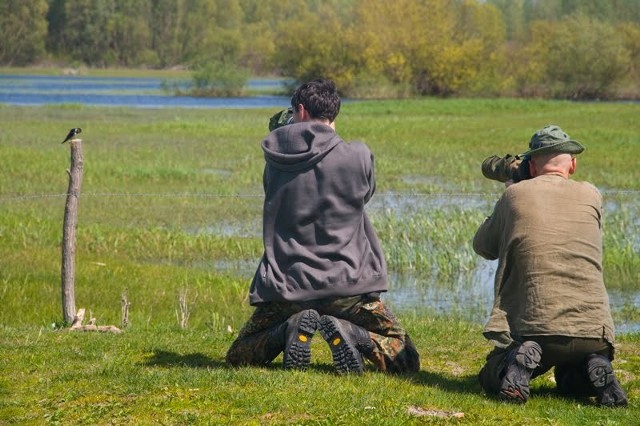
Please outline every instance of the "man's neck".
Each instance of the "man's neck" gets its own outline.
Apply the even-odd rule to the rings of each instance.
[[[569,179],[569,174],[568,172],[564,172],[560,170],[550,170],[546,171],[544,170],[539,174],[542,175],[555,175],[560,176],[566,179]]]

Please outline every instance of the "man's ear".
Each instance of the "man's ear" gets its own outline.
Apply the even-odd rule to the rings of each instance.
[[[312,118],[311,117],[309,113],[305,108],[303,104],[298,104],[296,107],[296,111],[300,122],[308,121]]]
[[[528,162],[529,164],[529,173],[532,178],[537,176],[536,175],[537,171],[536,166],[534,161],[530,158]]]
[[[572,157],[571,164],[569,171],[569,175],[574,174],[577,166],[577,159],[576,157]]]

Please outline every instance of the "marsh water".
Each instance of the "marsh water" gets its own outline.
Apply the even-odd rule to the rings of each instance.
[[[132,78],[77,76],[40,76],[0,75],[0,103],[18,105],[74,104],[96,106],[118,106],[148,108],[244,108],[280,107],[289,103],[289,98],[280,96],[252,96],[233,98],[212,98],[176,96],[163,89],[164,80],[157,78]],[[250,80],[247,85],[249,89],[279,89],[282,85],[281,80]],[[171,83],[186,86],[187,81]]]
[[[482,324],[486,320],[493,301],[493,284],[497,261],[490,261],[478,258],[475,266],[470,270],[443,277],[435,273],[420,273],[416,271],[398,271],[389,268],[389,291],[383,295],[383,299],[395,311],[421,311]],[[375,223],[376,218],[389,212],[402,212],[404,219],[409,219],[413,212],[419,211],[428,214],[437,210],[453,211],[478,210],[489,214],[499,194],[425,194],[381,193],[374,196],[367,209]],[[640,322],[636,313],[640,307],[640,292],[636,289],[627,290],[611,287],[608,291],[617,331],[622,333],[640,331]],[[250,237],[260,238],[261,234],[260,222],[250,224],[245,223],[236,225],[228,223],[213,225],[203,231],[218,235]],[[249,282],[253,275],[258,264],[258,259],[233,261],[215,261],[207,266],[243,277]],[[623,204],[636,202],[640,193],[633,191],[624,191],[622,198],[617,191],[603,190],[606,211],[612,214],[623,208]],[[633,207],[635,217],[634,230],[640,223],[638,209]],[[635,250],[640,249],[640,241],[637,234],[633,234],[635,239]],[[471,251],[470,242],[467,251]]]
[[[494,287],[494,277],[498,262],[478,259],[477,266],[467,273],[461,273],[448,280],[391,272],[390,277],[391,291],[385,296],[390,303],[402,308],[413,309],[427,308],[435,312],[479,323],[484,323],[492,306]],[[427,212],[437,210],[453,211],[453,209],[465,211],[478,210],[490,214],[499,194],[445,194],[440,196],[420,197],[399,197],[393,194],[384,194],[370,207],[374,215],[377,210],[393,208],[397,211],[416,211]],[[640,224],[640,212],[637,201],[640,192],[602,189],[605,215],[609,217],[625,212],[628,242],[636,254],[640,249],[640,236],[637,231]],[[635,284],[627,287],[632,290],[608,289],[611,308],[614,316],[617,331],[622,332],[640,331],[640,322],[636,314],[640,306],[640,293]]]
[[[162,89],[163,80],[154,78],[110,78],[79,76],[30,76],[0,75],[0,104],[19,105],[72,104],[94,106],[121,106],[147,108],[166,108],[170,107],[193,108],[278,108],[289,103],[289,98],[278,96],[256,96],[240,98],[196,98],[172,95]],[[390,291],[383,296],[385,301],[396,310],[423,310],[480,323],[487,317],[493,298],[493,278],[496,266],[496,261],[478,260],[476,267],[469,271],[444,279],[432,274],[421,274],[410,271],[395,271],[391,267],[389,273]],[[409,213],[416,210],[425,211],[454,209],[469,209],[480,210],[489,214],[496,196],[451,193],[426,197],[388,193],[376,195],[368,207],[373,218],[385,211]],[[610,301],[619,332],[640,331],[640,322],[637,313],[640,308],[640,291],[609,289]],[[636,254],[640,249],[640,216],[637,205],[639,193],[632,191],[621,200],[614,191],[603,190],[606,211],[618,211],[626,203],[636,206],[631,210],[629,238]],[[236,261],[216,261],[208,265],[201,265],[250,279],[257,265],[257,261],[240,260]],[[245,224],[240,225],[232,224],[213,225],[204,232],[230,236],[236,235],[261,237],[260,223]],[[281,82],[277,80],[256,80],[249,82],[249,88],[279,88]],[[419,182],[429,177],[409,176],[405,180]]]

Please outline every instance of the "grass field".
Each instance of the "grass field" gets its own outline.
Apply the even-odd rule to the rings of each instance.
[[[333,375],[329,350],[319,336],[314,340],[312,366],[308,372],[284,372],[277,363],[267,368],[228,369],[223,355],[251,311],[246,299],[249,278],[261,253],[261,180],[264,161],[259,146],[273,110],[190,110],[64,107],[17,107],[0,105],[0,301],[0,424],[498,424],[635,424],[640,393],[640,333],[620,334],[615,368],[632,401],[629,410],[603,410],[588,402],[558,399],[548,375],[533,382],[533,397],[525,407],[508,406],[482,396],[475,376],[490,348],[481,335],[481,323],[466,321],[466,305],[444,313],[430,307],[397,305],[393,307],[421,352],[422,371],[410,376],[387,376],[370,371],[357,378]],[[471,236],[500,194],[501,184],[482,178],[478,165],[486,155],[523,152],[533,131],[555,122],[588,148],[580,157],[575,179],[592,181],[605,196],[605,274],[608,287],[633,295],[615,312],[616,321],[639,322],[638,287],[640,283],[640,176],[636,159],[640,154],[640,104],[502,100],[418,100],[345,103],[336,126],[346,140],[366,141],[376,156],[377,189],[370,215],[381,237],[391,272],[413,276],[423,289],[462,294],[473,290],[473,273],[481,263],[470,247]],[[120,325],[122,294],[131,302],[130,325],[123,334],[73,333],[59,327],[62,321],[60,294],[60,248],[70,146],[60,144],[70,127],[83,127],[84,174],[77,236],[76,306],[90,310],[98,323]],[[463,418],[418,417],[409,413],[412,406],[442,414],[464,413]],[[188,325],[179,327],[188,312]],[[179,308],[181,295],[187,308]]]

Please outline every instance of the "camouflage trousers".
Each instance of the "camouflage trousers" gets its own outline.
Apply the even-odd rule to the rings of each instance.
[[[391,373],[414,372],[420,369],[419,355],[409,336],[399,323],[397,319],[383,303],[376,294],[359,296],[325,299],[306,302],[274,302],[258,305],[250,318],[243,327],[228,351],[226,357],[227,363],[234,366],[247,365],[267,365],[285,349],[284,333],[278,332],[291,315],[306,309],[314,309],[321,315],[329,315],[346,320],[366,329],[375,346],[374,352],[364,356],[375,365],[378,370]]]

